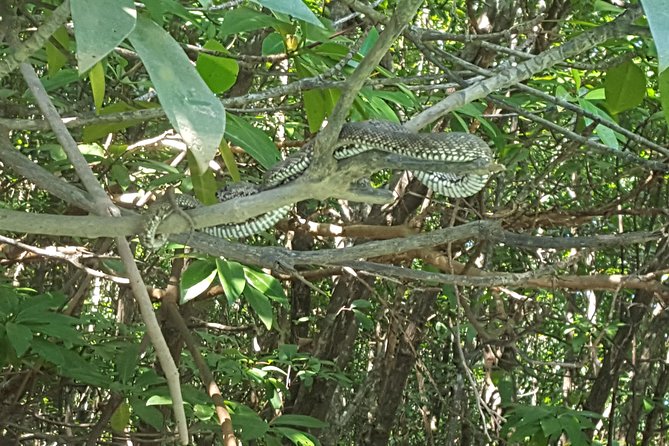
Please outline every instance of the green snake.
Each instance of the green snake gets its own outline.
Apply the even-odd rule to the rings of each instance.
[[[348,159],[369,151],[381,151],[421,160],[443,161],[457,163],[465,163],[480,160],[491,162],[492,158],[490,147],[479,137],[468,133],[457,132],[441,133],[410,133],[399,124],[383,121],[367,121],[344,124],[336,143],[333,155],[336,160]],[[313,144],[310,142],[301,150],[283,160],[266,172],[261,186],[256,186],[249,183],[234,183],[218,191],[217,198],[222,202],[233,198],[247,196],[276,187],[294,180],[303,174],[309,167],[313,158]],[[417,171],[413,173],[418,180],[436,192],[452,198],[468,197],[480,191],[487,182],[489,174],[463,174],[440,172]],[[242,238],[264,231],[273,226],[280,220],[286,216],[292,206],[285,206],[240,223],[227,224],[201,229],[205,233],[222,238]],[[162,206],[150,211],[150,216],[145,219],[144,242],[150,246],[155,246],[163,243],[165,239],[156,239],[155,234],[160,222],[172,212],[169,206]],[[201,206],[198,200],[188,195],[176,195],[176,204],[183,209],[190,209]]]

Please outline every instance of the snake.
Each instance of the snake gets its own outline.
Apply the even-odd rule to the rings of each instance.
[[[337,160],[349,159],[370,151],[380,151],[425,161],[461,163],[483,160],[488,164],[492,159],[491,149],[484,140],[473,134],[462,132],[411,133],[401,125],[388,121],[363,121],[344,124],[334,147],[333,157]],[[254,194],[283,185],[298,178],[309,168],[314,156],[313,139],[299,151],[292,154],[266,171],[260,186],[245,182],[232,183],[216,192],[217,199],[221,202]],[[489,174],[415,171],[414,176],[426,186],[438,193],[451,198],[463,198],[476,194],[487,184]],[[260,233],[272,227],[287,215],[293,205],[284,206],[240,223],[226,224],[205,228],[200,231],[219,238],[239,239]],[[161,222],[174,210],[163,204],[150,211],[144,227],[143,242],[151,247],[164,243],[165,239],[156,237],[156,231]],[[176,195],[176,204],[183,209],[191,209],[202,205],[196,198],[185,194]]]

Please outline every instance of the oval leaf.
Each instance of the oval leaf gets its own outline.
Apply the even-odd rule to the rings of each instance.
[[[646,80],[642,70],[630,61],[626,62],[611,69],[607,73],[604,83],[607,108],[614,114],[634,108],[641,104],[645,95],[646,87]]]
[[[208,261],[199,260],[192,263],[184,272],[181,278],[181,284],[180,288],[181,296],[180,303],[182,304],[191,300],[203,293],[211,284],[216,274],[216,271],[213,263]]]
[[[324,28],[323,24],[318,19],[313,13],[304,3],[302,0],[251,0],[255,3],[259,4],[275,12],[288,14],[294,18],[310,23],[319,27]]]
[[[9,340],[16,353],[17,357],[21,357],[26,352],[30,346],[33,336],[32,332],[29,327],[11,322],[6,322],[5,327],[6,333]]]
[[[268,136],[261,130],[254,127],[246,121],[228,113],[228,122],[225,134],[233,143],[241,147],[252,157],[262,165],[266,169],[274,165],[280,158],[280,154],[276,146]]]
[[[206,170],[209,162],[214,156],[223,136],[225,128],[225,114],[223,106],[199,75],[177,42],[157,24],[147,18],[139,17],[135,31],[130,35],[130,40],[144,63],[154,85],[162,106],[170,122],[179,133],[195,158],[202,172]]]
[[[246,287],[243,294],[249,304],[259,317],[268,330],[271,329],[273,321],[273,312],[272,307],[268,298],[253,287]]]
[[[75,36],[77,43],[77,58],[79,65],[79,73],[84,73],[109,53],[133,31],[136,21],[136,11],[132,0],[97,0],[92,2],[88,0],[71,0],[70,4]]]

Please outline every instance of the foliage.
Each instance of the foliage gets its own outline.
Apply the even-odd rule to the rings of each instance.
[[[36,2],[16,0],[0,5],[0,127],[0,436],[27,444],[109,444],[122,441],[174,444],[185,426],[192,444],[348,444],[659,444],[667,441],[666,420],[669,250],[667,237],[669,84],[666,7],[658,0],[635,2],[498,2],[388,1],[380,2],[295,0],[95,2],[80,0]],[[398,200],[385,206],[352,202],[342,193],[349,183],[341,172],[313,165],[310,197],[322,198],[318,184],[329,186],[329,200],[300,200],[289,218],[273,228],[239,241],[215,241],[191,230],[154,252],[138,241],[139,223],[133,216],[170,186],[214,205],[216,189],[241,180],[259,184],[264,173],[338,119],[403,122],[419,131],[476,133],[487,141],[505,171],[495,173],[481,192],[466,199],[445,199],[403,174],[380,169],[370,178],[373,187],[394,189]],[[41,118],[50,112],[42,101],[51,101],[99,186],[125,214],[114,219],[91,190],[57,126]],[[412,25],[379,54],[395,10],[416,9]],[[188,426],[180,425],[177,398],[157,338],[163,338],[176,367]],[[132,267],[136,261],[161,330],[142,311]],[[380,59],[358,92],[350,79],[377,55]],[[125,260],[119,234],[132,235],[133,264]],[[253,206],[251,198],[228,203],[232,216]],[[48,96],[29,84],[33,68]],[[351,109],[337,108],[353,92]]]

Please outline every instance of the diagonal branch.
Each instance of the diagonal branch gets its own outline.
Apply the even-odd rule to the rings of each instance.
[[[643,15],[639,5],[629,8],[622,14],[611,22],[583,33],[560,46],[552,48],[531,59],[500,71],[496,75],[469,87],[456,92],[433,106],[419,113],[406,123],[408,129],[417,130],[433,122],[453,110],[463,105],[484,97],[495,91],[506,88],[529,78],[533,75],[553,66],[568,58],[579,54],[614,37],[618,37],[625,34],[632,22]]]
[[[188,427],[184,409],[178,370],[163,336],[144,283],[127,240],[123,237],[117,237],[116,241],[120,255],[126,269],[131,288],[139,307],[148,335],[151,340],[164,373],[173,403],[173,410],[181,444],[189,444]],[[30,90],[46,119],[49,123],[90,196],[93,200],[92,207],[98,215],[118,216],[121,212],[111,201],[102,188],[89,165],[78,148],[76,143],[64,125],[45,89],[31,65],[24,63],[19,68]]]

